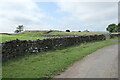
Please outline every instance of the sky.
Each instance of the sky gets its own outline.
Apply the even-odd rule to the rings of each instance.
[[[13,33],[18,25],[24,25],[26,31],[27,30],[60,30],[64,31],[68,29],[72,31],[83,31],[87,29],[87,30],[92,31],[106,31],[106,27],[110,24],[114,23],[117,24],[118,22],[118,3],[117,1],[113,2],[112,1],[110,2],[106,1],[106,2],[95,1],[87,2],[89,1],[84,2],[80,1],[64,1],[65,0],[59,1],[48,1],[32,0],[1,0],[0,3],[0,33]]]

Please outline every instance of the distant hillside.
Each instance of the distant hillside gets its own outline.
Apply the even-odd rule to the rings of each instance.
[[[53,32],[61,32],[63,31],[53,30],[48,30],[50,31],[46,30],[26,30],[26,31],[19,33],[13,35],[16,35],[25,36],[38,37],[42,34]]]
[[[19,33],[13,35],[24,36],[38,37],[40,34],[47,32],[47,31],[34,30],[26,30],[26,31]]]
[[[43,34],[46,35],[89,35],[102,34],[109,34],[106,32],[51,32],[47,34]]]

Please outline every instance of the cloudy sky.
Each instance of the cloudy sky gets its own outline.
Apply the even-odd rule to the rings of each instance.
[[[118,23],[118,2],[95,2],[97,1],[89,2],[82,2],[76,1],[78,2],[58,1],[47,1],[45,2],[37,0],[24,0],[26,1],[18,0],[1,0],[0,3],[0,32],[14,32],[14,31],[18,25],[23,25],[25,26],[25,30],[51,30],[49,29],[56,30],[64,30],[68,29],[73,31],[80,30],[82,31],[87,29],[91,31],[106,31],[106,28],[108,24],[114,23]]]

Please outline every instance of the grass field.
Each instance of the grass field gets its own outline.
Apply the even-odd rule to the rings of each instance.
[[[16,35],[5,35],[1,34],[3,35],[0,34],[0,42],[4,42],[5,41],[18,39],[23,40],[30,40],[41,39],[45,39],[45,37],[36,37],[26,36],[22,36],[18,35],[20,36]]]
[[[88,35],[101,34],[109,34],[106,32],[66,32],[54,30],[51,30],[53,31],[47,34],[44,35]],[[23,32],[15,35],[27,36],[38,37],[43,33],[49,32],[47,31],[25,31]]]
[[[8,35],[4,34],[0,34],[0,42],[4,42],[5,41],[18,39],[23,40],[31,40],[40,39],[44,39],[48,37],[40,37],[40,34],[48,31],[24,31],[24,32],[16,34]]]
[[[46,52],[43,52],[35,54],[23,56],[19,58],[10,60],[6,62],[4,62],[2,66],[3,72],[1,73],[3,73],[2,77],[5,78],[48,78],[52,77],[57,74],[65,70],[65,69],[76,61],[80,60],[81,59],[85,56],[101,48],[112,44],[116,44],[118,42],[114,40],[106,40],[104,41],[99,41],[95,42],[85,43],[78,45],[69,47],[62,49],[54,50]]]
[[[16,34],[10,35],[0,34],[0,42],[3,42],[9,40],[13,40],[17,39],[24,40],[29,40],[42,39],[49,38],[47,37],[40,37],[40,35],[46,32],[49,32],[47,31],[24,31],[24,32]],[[54,29],[54,31],[44,35],[88,35],[101,34],[107,34],[107,33],[93,32],[69,32],[55,31]]]
[[[40,37],[41,34],[49,31],[40,31],[32,30],[30,31],[29,30],[16,34],[13,35],[21,36],[25,36],[36,37]]]
[[[109,34],[106,32],[52,32],[46,35],[89,35],[102,34]]]

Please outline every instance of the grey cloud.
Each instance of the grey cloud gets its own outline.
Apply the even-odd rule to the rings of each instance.
[[[74,2],[57,2],[57,3],[59,7],[59,11],[64,12],[66,12],[70,14],[70,16],[68,18],[64,17],[66,18],[61,18],[66,22],[65,24],[72,22],[76,22],[78,25],[82,25],[85,26],[84,29],[86,28],[88,29],[95,30],[99,29],[97,30],[105,30],[106,26],[109,24],[114,22],[117,23],[118,15],[118,6],[117,4],[119,3],[115,2],[76,2],[78,3]],[[98,26],[96,27],[95,28],[94,26]],[[92,28],[91,25],[93,26],[93,27]]]
[[[41,10],[36,4],[36,3],[31,0],[26,0],[25,2],[20,0],[15,0],[17,1],[12,0],[10,1],[7,2],[7,1],[0,2],[0,22],[1,20],[0,27],[1,28],[0,32],[13,32],[15,29],[19,24],[24,24],[22,25],[28,26],[29,29],[31,25],[37,28],[37,27],[42,26],[47,24],[43,22],[42,23],[42,19],[46,17],[46,15],[45,14],[41,12]]]

